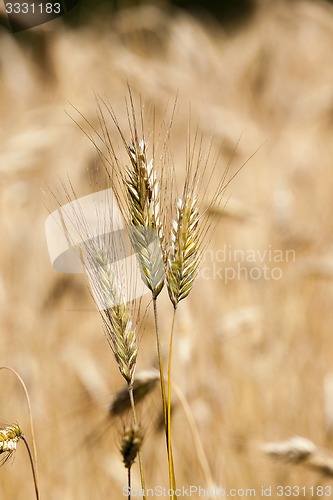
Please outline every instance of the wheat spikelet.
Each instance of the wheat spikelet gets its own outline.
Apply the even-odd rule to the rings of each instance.
[[[106,247],[104,239],[96,238],[85,243],[85,269],[94,292],[94,296],[98,299],[99,304],[113,304],[112,308],[107,306],[99,311],[103,320],[105,333],[117,363],[120,372],[124,378],[128,383],[132,383],[136,364],[138,350],[136,328],[132,316],[132,310],[123,293],[122,284],[113,271],[109,248]]]
[[[142,430],[137,424],[133,424],[124,430],[121,447],[121,453],[123,457],[123,461],[126,468],[129,469],[131,468],[140,450],[142,444],[143,438]]]
[[[132,319],[130,318],[128,310],[124,304],[121,304],[109,309],[104,312],[105,319],[104,322],[106,331],[109,339],[111,340],[110,344],[117,363],[121,374],[129,384],[132,382],[136,364],[137,356],[137,352],[136,331],[133,325]]]
[[[155,299],[162,289],[164,284],[164,265],[162,248],[161,243],[163,240],[163,229],[161,225],[159,214],[159,184],[157,178],[157,173],[153,165],[153,160],[147,162],[146,151],[146,144],[144,140],[133,142],[132,146],[128,146],[128,151],[131,161],[132,168],[127,170],[126,187],[127,185],[129,217],[131,241],[139,262],[142,279],[146,285],[151,291]]]
[[[316,450],[316,446],[310,441],[304,438],[300,437],[295,437],[286,441],[281,441],[269,443],[265,444],[263,448],[266,453],[278,459],[296,463],[301,461],[312,455],[315,450]]]
[[[70,193],[63,184],[68,202],[66,216],[62,218],[63,230],[67,238],[69,247],[74,247],[79,255],[82,267],[87,277],[92,297],[103,320],[104,331],[117,363],[120,372],[128,383],[132,382],[136,364],[137,354],[137,345],[136,324],[134,320],[135,304],[128,302],[131,298],[131,287],[136,285],[133,269],[128,265],[126,258],[126,233],[120,230],[118,211],[108,190],[99,192],[104,195],[96,196],[88,207],[78,199],[72,186]]]
[[[100,309],[107,309],[115,305],[127,303],[124,291],[123,284],[117,268],[113,267],[113,262],[116,256],[110,247],[111,242],[107,242],[104,238],[97,237],[84,243],[83,247],[84,251],[83,258],[84,268],[94,293]]]
[[[160,183],[157,170],[154,164],[154,153],[152,159],[148,162],[147,155],[147,145],[144,130],[143,105],[140,101],[140,114],[136,114],[133,97],[130,87],[128,87],[129,102],[126,102],[127,116],[131,139],[127,140],[114,112],[111,106],[99,98],[97,100],[102,135],[98,134],[107,150],[107,157],[102,153],[100,148],[93,142],[107,171],[109,178],[123,216],[129,227],[132,244],[137,257],[143,282],[152,293],[153,299],[157,297],[164,285],[164,253],[165,255],[163,232],[160,213]],[[123,162],[118,159],[111,141],[106,121],[105,113],[110,116],[120,136],[130,161],[130,166],[125,167]],[[167,135],[164,139],[164,149],[161,161],[165,161],[166,149],[166,144],[169,134],[169,129]],[[137,118],[141,121],[141,129],[139,134]],[[153,151],[156,145],[153,139]],[[142,140],[138,139],[141,134]]]
[[[171,244],[167,264],[167,282],[169,295],[174,307],[190,293],[197,273],[199,261],[199,234],[198,230],[199,214],[198,202],[196,196],[186,193],[184,197],[178,199],[176,218],[172,221],[171,236]]]
[[[6,452],[6,456],[2,461],[3,464],[15,452],[17,445],[18,441],[22,438],[22,434],[21,430],[18,424],[11,424],[13,425],[8,425],[0,427],[0,455]]]

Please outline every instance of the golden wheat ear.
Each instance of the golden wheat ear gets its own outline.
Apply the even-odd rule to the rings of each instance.
[[[175,308],[179,301],[187,297],[193,286],[197,273],[199,262],[199,233],[198,229],[199,215],[199,209],[196,196],[187,193],[183,198],[179,198],[177,204],[177,211],[176,218],[173,220],[171,232],[171,243],[167,263],[167,283],[170,299]]]
[[[136,112],[131,89],[128,86],[128,95],[129,101],[125,101],[130,138],[127,138],[125,132],[120,125],[112,107],[100,97],[96,96],[101,131],[96,130],[88,123],[92,131],[92,137],[89,133],[85,133],[95,146],[105,169],[111,186],[113,190],[123,217],[129,229],[133,248],[137,256],[143,282],[156,298],[162,290],[164,282],[163,233],[160,212],[160,194],[161,180],[160,171],[155,164],[155,145],[153,139],[152,150],[152,158],[147,159],[147,143],[144,131],[143,105],[140,100],[140,112]],[[118,158],[108,129],[107,118],[111,118],[124,146],[129,162]],[[159,163],[165,161],[166,149],[162,154],[163,160],[159,159]],[[169,134],[169,130],[163,142],[166,144]],[[138,128],[138,121],[142,123]]]
[[[22,434],[21,430],[18,424],[14,424],[10,425],[0,426],[0,455],[5,455],[1,459],[1,464],[4,464],[13,454],[16,450],[18,441],[22,438]]]
[[[97,238],[91,238],[82,245],[82,261],[92,292],[97,307],[103,321],[104,329],[106,336],[121,374],[128,383],[132,383],[137,360],[138,348],[134,304],[129,303],[123,289],[124,285],[119,278],[122,270],[121,268],[117,269],[113,262],[113,256],[109,246],[113,243]],[[84,220],[80,222],[84,225]],[[130,276],[126,278],[130,281]]]
[[[26,448],[28,454],[33,476],[36,498],[36,500],[40,499],[36,466],[28,441],[24,434],[23,434],[19,425],[16,422],[15,424],[0,426],[0,455],[4,454],[4,457],[0,459],[0,465],[3,465],[15,453],[17,447],[17,443],[21,440],[23,441]]]
[[[131,160],[131,168],[127,169],[126,185],[127,187],[127,199],[129,215],[130,235],[134,251],[136,253],[143,281],[152,293],[155,299],[163,288],[164,282],[164,265],[162,248],[163,234],[159,213],[159,183],[157,179],[157,173],[154,168],[153,159],[148,162],[146,152],[146,144],[144,140],[137,141],[128,147],[128,153]]]

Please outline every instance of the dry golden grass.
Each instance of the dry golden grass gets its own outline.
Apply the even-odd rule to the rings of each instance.
[[[208,248],[221,257],[221,249],[291,250],[289,262],[265,263],[282,270],[282,280],[243,278],[262,263],[240,262],[245,269],[241,280],[212,279],[210,258],[206,259],[190,297],[179,306],[174,343],[173,377],[186,396],[196,422],[215,483],[226,488],[246,488],[280,484],[307,486],[324,482],[317,472],[278,464],[262,452],[262,443],[285,440],[296,434],[332,451],[332,314],[333,292],[332,270],[333,154],[333,9],[328,3],[307,1],[263,2],[249,22],[230,33],[213,24],[204,27],[183,13],[168,14],[151,7],[123,13],[112,21],[101,16],[74,32],[64,27],[60,20],[15,37],[1,31],[0,76],[1,145],[0,160],[0,364],[15,367],[29,388],[36,432],[42,497],[53,500],[121,498],[127,475],[119,450],[123,423],[114,418],[106,433],[102,433],[112,396],[122,385],[122,380],[102,332],[102,328],[82,275],[64,275],[52,271],[43,232],[47,209],[55,208],[47,186],[55,189],[68,174],[79,196],[91,192],[90,179],[97,161],[94,148],[63,110],[75,115],[71,102],[93,125],[98,125],[93,90],[110,99],[122,129],[126,129],[124,101],[127,79],[134,93],[154,102],[161,117],[178,92],[178,107],[173,127],[173,156],[180,182],[184,175],[189,103],[194,124],[200,116],[200,128],[207,138],[214,132],[216,149],[224,140],[219,176],[232,155],[231,174],[261,145],[259,152],[234,180],[226,196],[230,196],[225,217],[214,219],[214,234]],[[168,485],[164,437],[153,430],[160,413],[159,398],[151,394],[139,410],[146,434],[142,450],[147,486]],[[183,410],[175,395],[173,417],[173,450],[178,485],[205,484]],[[0,498],[9,499],[33,498],[31,471],[19,443],[13,467],[7,463],[0,471]],[[0,419],[4,422],[17,422],[29,441],[29,420],[21,390],[7,373],[0,374]],[[138,370],[150,368],[156,362],[152,311],[148,311],[139,350]],[[162,347],[166,349],[172,308],[165,289],[159,298]],[[133,468],[133,484],[140,485],[137,464]],[[215,261],[215,271],[231,264]],[[91,443],[93,434],[103,435]],[[37,43],[45,48],[37,53]]]

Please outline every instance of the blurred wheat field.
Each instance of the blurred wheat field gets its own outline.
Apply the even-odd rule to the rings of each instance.
[[[174,377],[186,397],[199,430],[216,485],[227,488],[255,488],[259,494],[261,485],[329,485],[329,479],[299,466],[275,462],[261,450],[264,443],[302,436],[333,452],[333,341],[332,337],[333,265],[332,215],[333,207],[333,6],[324,2],[259,2],[251,19],[229,30],[210,21],[204,24],[184,12],[148,6],[120,11],[116,16],[98,15],[74,31],[60,20],[14,35],[0,31],[0,139],[0,339],[1,365],[13,366],[25,380],[31,396],[38,451],[42,496],[49,500],[121,498],[126,476],[118,449],[123,421],[114,420],[103,433],[111,397],[123,384],[104,337],[101,324],[82,275],[64,275],[51,270],[43,228],[49,210],[56,208],[51,194],[68,175],[80,196],[91,191],[89,180],[97,162],[94,148],[67,113],[84,125],[71,103],[93,124],[98,127],[94,91],[109,100],[125,129],[124,99],[127,81],[136,95],[153,104],[160,118],[178,94],[177,108],[172,131],[174,162],[180,179],[183,173],[189,114],[207,139],[214,133],[214,149],[223,143],[218,169],[222,171],[232,157],[230,172],[234,173],[257,150],[256,154],[235,178],[226,193],[224,214],[212,214],[214,230],[200,276],[188,301],[180,304],[175,340]],[[160,410],[159,396],[153,392],[139,410],[146,432],[143,450],[148,486],[168,484],[164,436],[155,429]],[[177,484],[206,486],[182,406],[175,395],[173,438]],[[7,500],[33,498],[33,486],[25,452],[19,445],[13,465],[8,463],[0,469],[0,497]],[[0,421],[18,422],[29,438],[28,416],[21,388],[8,372],[0,376]],[[139,350],[138,370],[156,366],[152,315],[149,309]],[[256,253],[257,261],[241,262],[241,277],[226,281],[224,267],[237,268],[233,250]],[[165,289],[161,298],[162,343],[167,347],[171,310]],[[259,277],[256,269],[266,264],[270,269],[279,268],[279,279]],[[279,262],[269,262],[268,250],[291,256]],[[135,466],[134,483],[139,486],[139,473]]]

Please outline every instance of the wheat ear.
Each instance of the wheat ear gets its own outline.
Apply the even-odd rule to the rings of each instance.
[[[84,247],[85,255],[85,269],[94,292],[95,296],[101,304],[109,305],[114,304],[99,311],[102,318],[107,339],[111,348],[118,366],[120,373],[129,384],[133,383],[133,378],[136,365],[138,351],[136,330],[129,305],[122,293],[122,285],[114,274],[110,259],[109,250],[104,247],[103,240],[95,239],[87,242]]]
[[[198,230],[199,212],[197,197],[188,193],[183,198],[178,198],[176,216],[172,223],[171,234],[171,243],[167,263],[167,283],[170,299],[175,309],[181,300],[187,297],[191,290],[196,277],[199,263],[199,234]]]
[[[161,225],[159,215],[159,184],[157,178],[157,174],[153,164],[153,159],[148,163],[146,153],[146,144],[143,139],[139,142],[135,142],[127,148],[131,161],[131,168],[127,170],[126,186],[127,187],[130,229],[131,241],[139,262],[142,279],[146,285],[151,291],[154,299],[158,296],[162,289],[164,284],[164,266],[162,249],[161,244],[163,231]]]
[[[317,446],[311,441],[302,437],[294,437],[286,441],[283,441],[268,443],[263,446],[264,452],[275,458],[288,463],[297,464],[302,464],[303,466],[318,472],[328,477],[333,477],[333,457],[330,452]]]
[[[131,468],[138,454],[139,454],[143,439],[143,434],[141,428],[136,424],[134,424],[124,429],[124,431],[121,446],[121,453],[123,458],[123,462],[128,471],[128,500],[132,499],[131,498]]]
[[[6,456],[2,459],[2,463],[6,462],[15,451],[17,446],[18,441],[22,438],[22,434],[21,430],[18,424],[14,424],[10,425],[0,427],[0,455],[6,452]]]
[[[137,425],[131,425],[124,430],[123,439],[122,437],[121,453],[123,457],[123,461],[126,468],[130,469],[135,461],[136,458],[141,446],[143,440],[143,436],[141,428]]]

